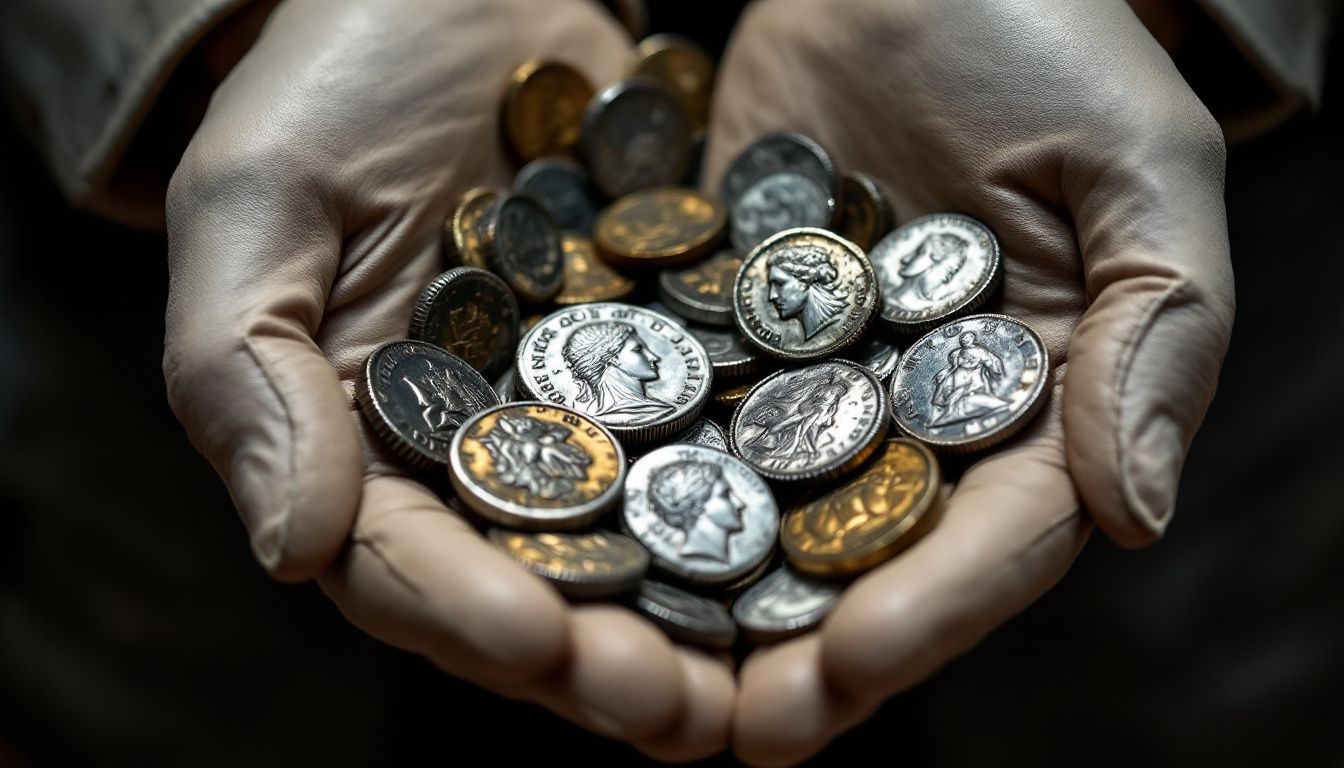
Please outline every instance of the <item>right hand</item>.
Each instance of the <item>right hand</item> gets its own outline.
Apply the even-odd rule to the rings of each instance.
[[[673,643],[624,607],[568,605],[556,591],[488,544],[433,493],[390,460],[351,402],[353,387],[367,353],[385,341],[405,337],[412,301],[439,269],[438,229],[454,199],[473,184],[507,185],[512,172],[498,139],[497,109],[508,74],[529,57],[574,63],[597,86],[619,79],[631,56],[631,43],[615,23],[587,0],[412,0],[391,4],[369,0],[287,0],[277,8],[255,45],[220,86],[171,183],[168,200],[170,285],[164,367],[171,404],[195,444],[228,485],[261,564],[282,581],[317,579],[350,621],[389,643],[425,655],[444,670],[509,696],[537,702],[596,732],[623,739],[656,758],[691,760],[725,747],[735,687],[728,663]]]

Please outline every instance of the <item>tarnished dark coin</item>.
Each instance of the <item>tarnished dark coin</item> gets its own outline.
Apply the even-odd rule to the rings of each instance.
[[[512,293],[500,278],[483,270],[460,266],[440,275],[422,292],[414,307],[408,333],[410,338],[428,342],[443,348],[465,361],[489,380],[495,380],[513,365],[519,332],[519,310]]]
[[[640,458],[630,470],[626,479],[623,512],[624,527],[653,554],[654,567],[687,581],[702,584],[727,584],[752,571],[773,552],[778,533],[779,513],[769,487],[749,466],[728,453],[699,445],[675,444],[663,446]]]
[[[642,40],[636,48],[637,59],[632,74],[656,80],[680,99],[693,132],[706,127],[713,90],[715,74],[714,62],[707,52],[694,42],[677,34],[655,34]]]
[[[839,183],[834,164],[829,155],[816,141],[797,133],[783,132],[763,135],[736,156],[725,173],[721,188],[721,201],[731,210],[738,199],[749,186],[764,175],[781,170],[792,170],[815,179],[835,197],[839,194]]]
[[[511,194],[499,199],[481,221],[481,246],[490,269],[501,277],[519,298],[527,302],[540,303],[549,300],[560,290],[563,277],[563,255],[560,234],[553,219],[535,199],[527,195]]]
[[[768,575],[736,599],[732,608],[732,615],[746,639],[756,643],[776,642],[805,632],[817,626],[834,606],[843,590],[843,584],[821,581],[804,576],[785,566]]]
[[[587,174],[577,162],[564,157],[543,157],[529,163],[520,170],[515,178],[513,186],[514,191],[533,196],[547,211],[562,230],[574,230],[590,236],[598,207],[593,195]]]
[[[633,606],[674,640],[708,648],[729,649],[736,638],[736,624],[723,606],[713,600],[658,582],[645,579],[641,584]]]
[[[727,452],[729,451],[726,433],[716,423],[702,417],[684,431],[670,438],[669,443],[681,443],[699,445]]]
[[[526,568],[548,580],[564,594],[573,598],[588,599],[614,596],[634,591],[641,583],[649,565],[649,555],[636,541],[617,533],[597,530],[578,533],[561,533],[549,532],[529,533],[493,528],[487,533],[489,540]]]
[[[861,464],[878,446],[889,426],[890,412],[882,384],[869,369],[846,360],[830,360],[801,368],[776,372],[755,385],[735,412],[729,430],[730,449],[764,477],[778,481],[817,481],[841,476]]]
[[[836,211],[836,203],[829,190],[811,176],[792,170],[779,170],[764,175],[745,188],[730,208],[730,235],[733,246],[739,253],[746,253],[774,234],[790,229],[801,227],[830,228]]]
[[[483,517],[501,525],[532,530],[555,530],[579,528],[592,523],[619,501],[626,470],[624,451],[613,435],[592,418],[560,406],[536,402],[519,402],[500,405],[475,414],[458,429],[451,445],[449,468],[451,482],[460,499]]]
[[[570,65],[558,62],[533,60],[525,63],[511,74],[502,107],[502,124],[505,136],[516,157],[525,163],[549,155],[560,155],[572,153],[580,139],[584,111],[595,90],[585,76]]]
[[[685,176],[688,165],[691,132],[688,119],[679,99],[655,81],[635,78],[608,86],[596,95],[589,104],[584,117],[582,141],[588,168],[598,188],[610,198],[618,198],[635,191],[680,183]]]
[[[881,319],[891,330],[901,333],[923,333],[951,319],[974,311],[992,294],[1002,280],[1002,257],[997,239],[985,225],[970,217],[959,214],[934,214],[915,219],[897,228],[871,249],[869,256],[881,285],[882,300]]]
[[[660,299],[674,312],[685,320],[718,326],[734,326],[734,315],[732,301],[732,287],[742,259],[731,251],[721,251],[710,258],[687,268],[662,270],[659,274],[657,286]]]
[[[882,337],[870,331],[865,337],[839,354],[839,358],[854,362],[866,367],[875,373],[884,385],[889,382],[896,369],[899,362],[900,353],[897,347]]]
[[[493,387],[500,402],[505,403],[513,402],[518,399],[515,387],[516,375],[516,368],[511,366],[494,382]]]
[[[787,512],[781,534],[782,547],[791,564],[803,572],[825,577],[858,575],[895,556],[923,536],[936,523],[941,476],[937,460],[929,450],[915,440],[902,438],[887,440],[862,473],[824,495]]]
[[[878,305],[878,284],[867,257],[853,244],[830,232],[818,229],[793,229],[772,236],[745,258],[735,280],[733,294],[736,325],[746,339],[770,354],[785,359],[804,361],[825,358],[858,341],[872,320]]]
[[[711,251],[722,238],[726,221],[724,209],[708,197],[692,189],[673,187],[660,187],[626,195],[599,213],[594,225],[594,243],[602,257],[613,264],[638,267],[675,266],[698,260]]]
[[[961,318],[923,336],[904,352],[891,384],[894,420],[899,429],[937,450],[953,453],[966,453],[982,450],[1005,440],[1028,423],[1046,403],[1051,370],[1049,354],[1039,336],[1026,324],[1005,315],[985,314]]]
[[[631,295],[638,286],[634,280],[622,274],[597,257],[592,241],[588,237],[573,231],[562,232],[562,247],[564,255],[564,276],[561,289],[552,300],[555,304],[563,306],[621,300]]]
[[[448,463],[452,439],[458,428],[474,414],[499,403],[495,392],[479,373],[461,359],[432,344],[413,340],[387,342],[375,349],[365,361],[363,379],[355,387],[355,397],[372,428],[402,460],[414,467],[424,469]]]
[[[889,199],[878,181],[862,172],[851,172],[841,176],[841,192],[842,208],[839,234],[867,251],[894,227],[894,216]]]
[[[744,340],[736,329],[710,327],[684,321],[664,305],[653,301],[645,306],[680,324],[701,343],[709,357],[716,381],[722,383],[762,369],[774,361],[758,349]]]
[[[483,218],[500,198],[498,191],[483,187],[476,187],[468,190],[445,221],[441,235],[441,242],[444,262],[448,267],[465,266],[486,269],[488,265],[482,249],[480,227]]]
[[[706,350],[681,325],[654,311],[619,303],[598,303],[567,308],[547,316],[526,334],[517,352],[518,388],[529,398],[563,405],[594,417],[621,439],[636,443],[660,440],[689,426],[698,416],[708,398],[714,374]]]
[[[682,181],[683,186],[694,188],[700,188],[703,168],[705,150],[707,141],[707,130],[700,130],[693,134],[690,143],[688,166],[686,175]]]

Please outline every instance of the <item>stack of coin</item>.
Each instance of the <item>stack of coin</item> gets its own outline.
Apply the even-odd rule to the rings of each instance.
[[[707,123],[714,69],[710,58],[681,37],[659,36],[642,42],[628,80],[596,87],[563,61],[525,62],[510,79],[502,104],[502,133],[521,167],[509,190],[475,187],[454,202],[442,232],[445,271],[426,287],[413,309],[407,340],[386,343],[371,354],[355,396],[372,427],[399,459],[420,472],[447,474],[448,506],[482,529],[488,540],[573,600],[621,600],[679,641],[717,648],[779,641],[818,626],[852,579],[905,551],[938,524],[943,477],[937,455],[983,451],[1012,437],[1044,407],[1052,365],[1039,335],[1018,319],[983,311],[1004,278],[998,239],[984,223],[958,212],[921,216],[897,226],[884,184],[859,170],[838,170],[828,151],[810,137],[788,132],[763,135],[731,161],[716,197],[692,189],[690,159]]]

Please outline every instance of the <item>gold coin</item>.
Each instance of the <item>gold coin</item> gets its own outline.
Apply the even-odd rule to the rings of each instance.
[[[566,231],[562,233],[562,246],[564,257],[564,268],[562,288],[552,301],[559,305],[570,305],[621,300],[631,295],[637,286],[635,281],[618,272],[596,257],[591,239],[579,233]]]
[[[649,556],[642,546],[628,537],[616,533],[599,531],[571,534],[549,532],[543,533],[526,533],[493,528],[487,535],[491,541],[524,567],[550,581],[562,592],[572,597],[603,597],[630,591],[637,587],[648,568]]]
[[[924,535],[936,523],[941,475],[936,458],[924,445],[911,439],[895,438],[886,441],[873,461],[862,474],[817,499],[787,512],[781,530],[781,545],[790,563],[800,571],[819,576],[846,576],[864,572],[894,556]]]
[[[723,207],[697,191],[678,187],[661,187],[629,194],[617,200],[599,213],[594,226],[594,241],[600,256],[613,264],[646,267],[676,266],[697,260],[713,249],[725,233],[726,215]]]
[[[468,266],[487,270],[487,262],[483,251],[480,224],[485,215],[499,198],[501,193],[485,187],[477,187],[467,190],[452,213],[445,221],[441,237],[446,262],[451,266]]]
[[[894,222],[892,209],[885,192],[874,178],[859,172],[846,173],[841,179],[842,222],[838,233],[867,252],[883,236],[892,229]]]
[[[579,142],[584,111],[596,91],[584,75],[570,65],[557,62],[532,60],[522,65],[512,73],[504,98],[502,122],[506,138],[517,158],[524,163],[548,155],[570,155]]]
[[[685,108],[692,132],[706,127],[713,92],[715,69],[713,61],[705,51],[689,39],[674,34],[656,34],[640,42],[636,50],[638,58],[631,74],[657,80],[677,96]]]

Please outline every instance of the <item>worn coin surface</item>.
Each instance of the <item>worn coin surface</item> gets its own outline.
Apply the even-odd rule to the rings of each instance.
[[[526,568],[551,582],[565,595],[576,598],[600,598],[631,592],[639,586],[648,568],[649,556],[646,550],[630,538],[617,533],[599,530],[577,533],[542,532],[532,533],[492,528],[487,535],[489,540]]]
[[[620,300],[628,297],[637,289],[637,282],[622,274],[597,257],[591,239],[575,231],[564,231],[562,235],[562,248],[564,256],[564,276],[561,289],[551,301],[562,306]]]
[[[689,321],[718,326],[734,326],[734,315],[732,301],[732,286],[742,259],[733,251],[721,251],[704,261],[682,269],[664,269],[659,273],[657,287],[660,299],[676,314]]]
[[[678,35],[662,33],[650,36],[641,41],[636,48],[637,59],[632,74],[649,78],[659,82],[680,99],[693,132],[706,127],[713,90],[715,69],[713,61],[707,52],[693,41]]]
[[[676,187],[660,187],[626,195],[600,212],[595,222],[594,241],[601,256],[616,265],[640,267],[675,266],[700,259],[717,245],[725,229],[726,215],[723,208],[706,196],[692,189]]]
[[[712,327],[686,322],[660,302],[650,302],[646,307],[666,316],[680,324],[703,345],[709,357],[716,381],[720,384],[759,370],[767,366],[773,360],[758,349],[744,340],[736,329]]]
[[[670,438],[669,443],[684,443],[704,446],[727,452],[729,451],[726,433],[716,423],[702,417],[684,431]]]
[[[860,464],[875,450],[888,429],[890,414],[882,384],[868,368],[845,360],[830,360],[800,368],[776,372],[755,385],[735,412],[729,430],[730,449],[764,477],[778,481],[813,481],[839,477]]]
[[[773,552],[778,533],[779,513],[772,494],[764,480],[738,458],[719,450],[698,445],[678,444],[662,446],[639,459],[630,470],[625,483],[625,497],[622,515],[625,528],[653,554],[654,567],[682,579],[699,584],[722,584],[732,582],[758,567]]]
[[[497,191],[483,187],[476,187],[467,190],[444,224],[441,240],[444,262],[448,266],[467,266],[484,269],[488,266],[482,248],[480,226],[482,219],[499,199],[500,195]]]
[[[855,245],[826,230],[804,228],[785,231],[769,238],[746,257],[736,276],[733,292],[736,325],[746,339],[770,354],[785,359],[804,361],[827,357],[857,341],[871,322],[878,306],[878,281],[866,256]]]
[[[481,221],[481,247],[490,268],[504,280],[518,297],[528,302],[539,303],[549,300],[560,290],[563,278],[563,254],[560,234],[553,219],[533,197],[521,194],[510,194],[499,199]]]
[[[882,304],[880,315],[887,327],[899,333],[922,333],[958,316],[972,312],[992,294],[1002,280],[1002,257],[997,239],[987,226],[969,216],[945,213],[920,217],[897,228],[870,250],[869,256],[881,284]]]
[[[800,574],[786,566],[772,572],[737,598],[732,607],[732,614],[744,637],[755,643],[774,642],[798,635],[815,627],[830,612],[843,590],[843,585],[832,582],[819,581]]]
[[[512,293],[500,278],[486,271],[469,267],[457,267],[439,276],[424,289],[414,306],[408,333],[410,338],[428,342],[443,348],[465,361],[489,380],[495,380],[513,365],[519,332],[519,310]]]
[[[894,227],[894,213],[886,193],[876,179],[862,172],[851,172],[841,176],[841,191],[842,209],[839,233],[866,251],[872,248],[875,243]]]
[[[558,530],[582,527],[594,521],[619,501],[626,469],[625,452],[612,434],[589,416],[559,406],[535,402],[507,403],[478,413],[458,428],[448,457],[451,483],[461,499],[485,518],[502,525],[533,530]]]
[[[763,135],[736,156],[725,173],[721,188],[721,199],[730,210],[745,190],[759,178],[769,173],[782,170],[793,170],[815,179],[835,197],[839,194],[839,185],[834,163],[827,152],[816,141],[797,133],[783,132]]]
[[[733,246],[739,253],[746,253],[772,235],[790,229],[801,227],[829,228],[834,218],[836,203],[829,190],[812,177],[794,170],[779,170],[764,175],[748,186],[736,199],[730,211],[730,235]]]
[[[726,609],[717,602],[656,581],[645,579],[641,584],[633,606],[673,639],[695,645],[719,649],[730,648],[736,638],[736,625]]]
[[[355,397],[372,428],[401,459],[414,467],[424,469],[448,463],[452,439],[458,428],[474,414],[499,403],[495,392],[480,374],[463,360],[432,344],[414,340],[400,340],[386,343],[375,349],[366,360],[362,379],[355,388]]]
[[[1010,437],[1033,418],[1046,403],[1051,369],[1048,352],[1039,336],[1026,324],[1005,315],[981,314],[954,321],[916,340],[902,356],[891,384],[894,420],[900,429],[936,449],[954,453],[965,453],[985,449]]]
[[[862,473],[824,495],[787,512],[781,534],[782,547],[791,564],[803,572],[828,577],[853,575],[865,572],[899,553],[924,535],[936,523],[941,477],[938,462],[932,453],[917,441],[903,438],[885,440],[877,455]]]
[[[531,195],[547,210],[562,230],[574,230],[590,236],[598,208],[587,174],[577,162],[564,157],[543,157],[528,163],[516,175],[513,185],[513,191]]]
[[[889,382],[897,367],[900,355],[898,348],[887,340],[871,332],[837,356],[841,359],[849,360],[871,369],[884,384]]]
[[[639,190],[680,183],[686,175],[689,160],[691,132],[688,119],[679,99],[657,82],[642,78],[633,78],[607,86],[590,101],[584,116],[582,143],[587,166],[598,188],[609,197],[614,199]]]
[[[696,419],[709,396],[713,378],[709,356],[701,344],[680,325],[657,312],[621,303],[596,303],[560,310],[544,318],[525,335],[517,352],[518,388],[529,398],[564,405],[594,417],[621,439],[637,443],[659,440],[684,429]]]
[[[573,152],[580,140],[584,111],[595,91],[585,76],[572,66],[559,62],[534,60],[523,64],[511,74],[503,103],[502,124],[507,141],[517,157],[524,163],[548,155],[563,155]]]

